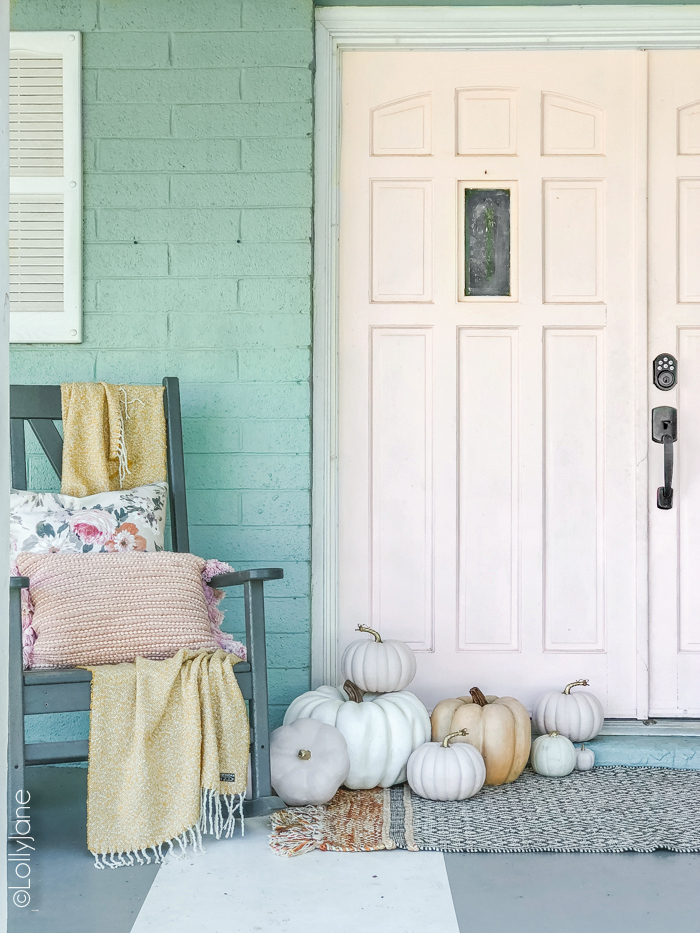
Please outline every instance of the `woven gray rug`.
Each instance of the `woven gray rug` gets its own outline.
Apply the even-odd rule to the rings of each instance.
[[[563,778],[546,778],[527,769],[513,784],[485,788],[473,798],[458,802],[434,802],[415,796],[405,784],[391,789],[391,836],[398,848],[455,852],[649,852],[660,849],[682,852],[700,852],[700,771],[647,768],[601,767],[588,772],[575,772]]]

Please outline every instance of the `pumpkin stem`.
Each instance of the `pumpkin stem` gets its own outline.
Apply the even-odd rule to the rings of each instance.
[[[568,684],[565,688],[563,692],[565,695],[569,695],[572,687],[577,686],[588,686],[590,682],[586,679],[581,679]]]
[[[559,735],[560,734],[556,731],[553,731],[549,733],[549,737],[554,737]]]
[[[309,760],[311,757],[311,751],[306,749],[301,749],[298,753],[298,757],[303,760]]]
[[[469,692],[474,702],[481,707],[485,707],[488,703],[486,697],[478,687],[472,687]]]
[[[343,688],[350,700],[357,703],[361,703],[364,693],[356,684],[349,680],[346,680],[343,686]]]
[[[469,734],[466,728],[464,728],[456,732],[446,735],[442,743],[442,747],[445,748],[449,747],[450,740],[458,736],[465,736]]]
[[[373,634],[376,643],[381,643],[382,640],[378,632],[366,626],[358,625],[356,630],[364,633]]]

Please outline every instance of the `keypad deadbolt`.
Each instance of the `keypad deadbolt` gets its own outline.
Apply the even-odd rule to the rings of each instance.
[[[663,391],[667,391],[671,389],[676,385],[678,376],[678,364],[676,358],[670,354],[660,354],[653,360],[653,377],[654,385],[659,389]]]

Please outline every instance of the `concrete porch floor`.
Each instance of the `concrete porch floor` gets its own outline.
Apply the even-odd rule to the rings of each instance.
[[[176,930],[180,933],[292,933],[313,928],[338,933],[425,933],[500,933],[512,927],[523,933],[587,933],[592,929],[642,933],[667,929],[677,933],[700,932],[700,854],[526,854],[518,855],[385,852],[353,854],[315,852],[289,861],[272,855],[267,847],[267,820],[247,820],[245,839],[206,842],[207,854],[167,865],[97,871],[85,847],[85,768],[29,768],[28,788],[32,794],[32,821],[37,847],[32,866],[32,901],[27,908],[9,907],[9,933],[83,933],[99,928],[102,933],[140,933]]]

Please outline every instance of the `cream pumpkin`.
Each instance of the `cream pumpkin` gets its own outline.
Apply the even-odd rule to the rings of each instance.
[[[448,734],[467,729],[468,735],[454,740],[473,745],[483,756],[486,768],[486,785],[498,785],[512,782],[521,774],[528,760],[531,744],[531,727],[529,715],[525,707],[517,700],[511,697],[486,696],[477,688],[472,688],[469,696],[446,699],[437,704],[431,716],[432,740],[440,743]]]

